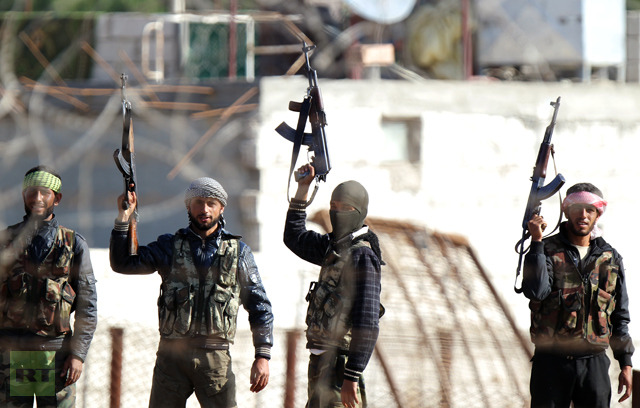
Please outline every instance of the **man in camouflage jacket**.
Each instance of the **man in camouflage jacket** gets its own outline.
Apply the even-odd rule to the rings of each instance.
[[[624,267],[619,253],[601,237],[596,224],[607,205],[600,190],[589,183],[579,183],[568,189],[562,208],[567,220],[561,224],[559,233],[543,240],[542,233],[546,224],[541,216],[535,214],[527,225],[531,234],[531,248],[525,257],[522,292],[530,299],[531,319],[531,338],[536,347],[532,363],[530,386],[533,407],[569,407],[572,401],[575,407],[609,407],[612,393],[608,371],[610,362],[605,352],[610,345],[620,369],[618,393],[624,392],[619,401],[625,401],[631,394],[633,344],[627,327],[630,320]]]
[[[32,408],[35,394],[38,407],[75,407],[75,383],[79,379],[97,323],[97,297],[94,277],[87,243],[81,235],[59,224],[53,212],[62,198],[60,176],[45,166],[31,168],[26,174],[23,183],[23,197],[26,214],[23,221],[0,232],[0,406]],[[74,329],[71,328],[70,318],[74,314]]]
[[[185,202],[190,222],[189,227],[178,230],[175,234],[165,234],[146,246],[140,246],[136,255],[129,255],[127,239],[129,222],[137,203],[136,193],[128,193],[129,208],[123,209],[124,194],[118,198],[119,214],[112,232],[110,246],[110,260],[113,271],[125,274],[149,274],[157,271],[162,279],[161,292],[158,302],[160,341],[154,373],[149,406],[161,408],[184,407],[187,399],[194,391],[202,406],[221,408],[236,408],[236,387],[229,348],[235,337],[238,308],[241,303],[248,312],[255,350],[255,359],[251,369],[251,391],[258,392],[266,387],[269,379],[269,362],[273,340],[273,319],[272,310],[250,248],[237,237],[225,230],[222,214],[227,203],[227,193],[217,181],[206,176],[193,181],[185,193]]]

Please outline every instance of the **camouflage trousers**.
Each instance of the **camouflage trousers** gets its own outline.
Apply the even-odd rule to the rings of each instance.
[[[57,407],[74,408],[76,399],[76,384],[64,387],[64,379],[60,377],[67,353],[59,351],[23,351],[0,349],[0,407],[15,408],[32,408],[36,399],[38,408],[52,408]]]
[[[319,355],[311,354],[308,369],[308,400],[305,408],[344,408],[341,399],[341,390],[344,377],[344,370],[346,362],[346,356],[339,354],[334,351],[326,351]],[[361,375],[358,386],[357,397],[359,402],[358,408],[367,408],[364,380]]]

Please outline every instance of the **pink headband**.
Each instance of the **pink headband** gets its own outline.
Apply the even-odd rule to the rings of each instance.
[[[597,195],[596,194],[584,191],[580,192],[572,193],[565,197],[562,204],[562,210],[565,211],[572,205],[577,204],[582,204],[593,205],[597,210],[600,216],[606,211],[607,203],[604,199]]]

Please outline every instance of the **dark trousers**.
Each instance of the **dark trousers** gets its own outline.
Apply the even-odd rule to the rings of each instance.
[[[341,390],[344,377],[344,370],[346,362],[346,356],[342,355],[330,350],[318,355],[310,354],[310,358],[308,368],[308,399],[305,408],[343,408],[341,401]],[[358,384],[357,397],[360,402],[357,408],[367,408],[364,380],[361,376]]]
[[[530,386],[532,408],[569,408],[571,402],[575,403],[573,408],[602,408],[609,407],[612,393],[610,379],[608,374],[610,362],[605,352],[594,355],[583,357],[570,357],[550,354],[536,353],[532,360],[532,368]]]

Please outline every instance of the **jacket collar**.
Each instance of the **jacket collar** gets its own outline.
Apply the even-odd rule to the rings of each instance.
[[[20,234],[24,234],[28,236],[42,235],[44,238],[48,235],[52,235],[58,229],[59,223],[57,219],[54,214],[52,219],[48,221],[43,221],[33,222],[26,214],[23,218],[23,221],[16,225],[15,231]]]
[[[48,221],[33,222],[29,217],[25,215],[20,223],[16,224],[10,228],[13,232],[13,237],[14,245],[24,245],[24,248],[29,247],[34,260],[41,260],[41,255],[47,251],[56,239],[56,235],[59,225],[58,220],[54,217]]]
[[[37,226],[40,227],[45,226],[58,227],[59,223],[54,213],[51,220],[47,221],[41,221],[37,222]],[[23,218],[22,225],[27,225],[31,223],[31,222],[28,215],[24,215]]]
[[[180,229],[178,232],[190,240],[196,240],[200,242],[206,241],[215,240],[218,246],[222,239],[239,239],[243,236],[233,234],[228,231],[221,226],[220,224],[218,229],[204,240],[189,226],[185,228]]]

